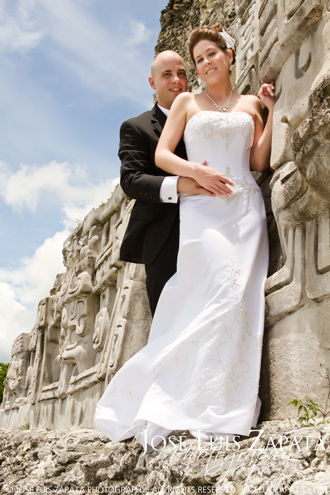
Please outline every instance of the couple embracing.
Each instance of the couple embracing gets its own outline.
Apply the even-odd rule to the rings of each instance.
[[[256,425],[260,410],[258,391],[264,319],[264,286],[268,265],[268,241],[263,198],[250,170],[263,171],[269,166],[272,125],[272,113],[275,101],[272,84],[262,84],[258,98],[251,95],[240,95],[233,91],[230,80],[231,65],[235,62],[234,40],[219,26],[201,26],[190,33],[188,42],[189,52],[197,73],[205,83],[205,91],[199,94],[188,94],[185,68],[181,57],[173,51],[162,52],[153,60],[149,82],[156,92],[157,103],[152,110],[122,124],[119,154],[121,161],[121,185],[128,196],[136,200],[121,250],[122,260],[145,264],[147,291],[153,318],[148,344],[125,364],[113,378],[96,408],[94,425],[115,442],[134,437],[148,450],[153,448],[174,430],[189,430],[194,437],[206,440],[226,437],[230,440],[236,435],[248,436],[252,425]],[[261,101],[269,109],[267,124],[263,126]]]

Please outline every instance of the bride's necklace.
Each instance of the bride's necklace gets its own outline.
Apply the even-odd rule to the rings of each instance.
[[[232,93],[232,89],[228,100],[226,104],[222,106],[221,106],[214,102],[214,101],[206,92],[206,91],[204,92],[209,99],[210,99],[213,104],[213,105],[216,109],[217,110],[221,112],[225,112],[226,111],[230,108],[231,104],[230,99],[231,101]]]

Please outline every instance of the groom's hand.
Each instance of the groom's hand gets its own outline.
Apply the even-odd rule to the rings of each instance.
[[[193,179],[188,177],[184,177],[180,176],[178,179],[177,186],[177,193],[182,193],[180,192],[190,195],[197,195],[202,194],[211,196],[215,196],[215,194],[202,187],[200,184]]]

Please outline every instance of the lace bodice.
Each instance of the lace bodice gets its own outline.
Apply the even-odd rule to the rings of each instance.
[[[206,160],[207,165],[228,176],[228,177],[237,178],[247,175],[251,176],[249,164],[250,150],[253,142],[254,130],[254,124],[253,119],[247,112],[236,112],[222,113],[214,111],[201,111],[193,116],[188,122],[184,134],[184,139],[189,160],[200,163]]]

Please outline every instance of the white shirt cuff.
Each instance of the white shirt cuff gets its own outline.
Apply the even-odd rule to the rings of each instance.
[[[160,191],[160,198],[162,202],[167,203],[178,203],[177,182],[179,177],[177,176],[167,176],[169,177],[165,177],[162,183]]]

